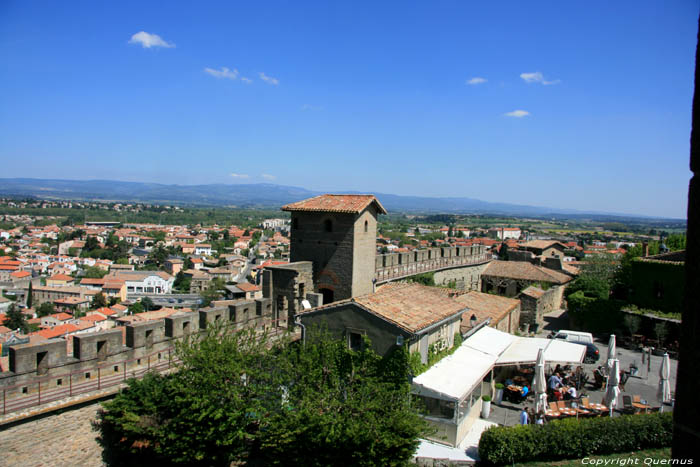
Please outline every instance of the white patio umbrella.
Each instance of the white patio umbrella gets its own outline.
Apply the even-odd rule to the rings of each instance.
[[[620,392],[618,385],[620,380],[619,373],[619,360],[613,359],[612,370],[609,374],[606,392],[604,398],[604,404],[610,408],[610,416],[612,416],[612,412],[617,404],[618,397]]]
[[[658,390],[657,395],[659,401],[663,404],[671,401],[670,386],[669,378],[670,376],[670,361],[669,357],[666,352],[663,357],[662,363],[659,372],[659,377],[660,377]]]
[[[610,337],[608,346],[607,365],[608,374],[610,374],[613,365],[613,361],[616,357],[616,338],[614,334],[611,334]]]
[[[547,398],[547,393],[546,395],[547,387],[544,366],[545,365],[542,348],[538,352],[533,383],[533,390],[535,391],[536,399],[535,412],[538,414],[546,412]]]

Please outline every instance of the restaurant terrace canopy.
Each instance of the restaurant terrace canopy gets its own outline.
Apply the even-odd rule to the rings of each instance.
[[[484,327],[465,340],[463,345],[498,358],[494,365],[499,366],[525,364],[535,365],[539,349],[545,349],[544,358],[547,363],[577,364],[582,362],[585,356],[586,346],[572,343],[557,339],[519,337],[488,327]]]

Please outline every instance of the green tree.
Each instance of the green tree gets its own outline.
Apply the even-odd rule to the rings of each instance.
[[[100,279],[107,275],[107,271],[104,270],[98,267],[92,266],[91,267],[87,267],[84,271],[84,277],[89,278]]]
[[[389,358],[380,358],[366,345],[362,351],[351,351],[343,340],[337,340],[326,334],[310,332],[305,345],[271,342],[251,329],[231,333],[221,326],[210,326],[203,335],[191,337],[177,345],[177,357],[182,361],[178,372],[165,376],[150,374],[141,380],[131,380],[128,387],[102,407],[96,425],[104,459],[109,465],[140,464],[228,465],[245,463],[253,465],[281,464],[294,465],[404,465],[412,456],[426,426],[409,400],[407,353],[399,347]]]
[[[147,262],[152,263],[158,266],[162,266],[168,257],[168,251],[162,245],[158,245],[149,253],[148,257]]]
[[[583,291],[584,295],[590,297],[604,299],[608,299],[619,267],[618,261],[610,255],[605,254],[589,256],[583,264],[579,275],[566,289],[567,296],[579,291]]]
[[[210,305],[212,301],[217,300],[223,296],[224,290],[226,285],[224,280],[221,278],[214,278],[210,283],[208,287],[203,291],[199,294],[202,298],[202,306],[206,307]]]
[[[103,293],[101,292],[100,292],[95,295],[94,296],[92,300],[92,308],[99,308],[106,307],[107,305],[107,301]]]
[[[398,347],[388,357],[382,358],[373,351],[367,338],[359,351],[350,350],[346,342],[318,330],[311,330],[304,346],[293,346],[286,349],[285,362],[291,370],[284,387],[288,388],[286,410],[272,413],[265,429],[260,434],[260,457],[264,458],[266,464],[279,465],[291,463],[295,465],[405,465],[412,458],[418,445],[420,436],[425,434],[426,426],[411,401],[409,379],[409,358],[405,349]]]
[[[25,316],[18,307],[17,308],[13,302],[8,309],[5,315],[4,325],[10,329],[15,330],[19,329],[21,333],[27,333],[29,330],[29,326],[27,320]]]
[[[141,299],[141,303],[144,309],[144,311],[149,311],[153,310],[157,307],[156,306],[152,300],[152,299],[148,297],[145,297]]]
[[[44,302],[37,308],[36,312],[38,317],[42,317],[50,315],[55,313],[55,308],[52,302]]]
[[[27,307],[31,309],[33,302],[33,286],[31,280],[30,281],[28,288],[26,303]]]
[[[132,314],[136,314],[143,313],[145,310],[141,302],[136,302],[130,306],[129,310]]]
[[[186,276],[182,270],[177,273],[173,286],[176,290],[185,292],[186,293],[190,290],[191,279]]]

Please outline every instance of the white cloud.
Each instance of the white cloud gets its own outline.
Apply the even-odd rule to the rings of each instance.
[[[529,115],[531,114],[527,111],[523,110],[515,110],[504,114],[505,116],[512,117],[521,118]]]
[[[266,179],[264,180],[269,180],[271,181],[276,179],[277,177],[273,175],[269,174],[261,174],[261,178]]]
[[[208,68],[204,68],[204,72],[219,79],[226,79],[237,80],[239,72],[235,69],[231,70],[227,67],[223,67],[219,70]]]
[[[475,85],[482,84],[488,81],[487,80],[487,79],[480,77],[474,77],[466,81],[466,84],[471,85]]]
[[[230,176],[236,179],[245,179],[249,178],[249,175],[245,174],[243,174],[231,173]]]
[[[144,31],[141,31],[131,36],[129,43],[136,44],[140,44],[144,48],[160,47],[169,48],[175,48],[175,44],[167,42],[160,37],[156,34],[151,34]]]
[[[260,72],[259,75],[260,79],[272,85],[277,85],[279,84],[279,80],[275,78],[268,76],[263,72]]]
[[[543,74],[539,72],[527,73],[521,73],[520,76],[525,82],[530,83],[540,83],[544,85],[550,85],[559,84],[562,80],[555,80],[549,81],[545,80]]]
[[[252,83],[252,79],[245,77],[241,77],[240,80],[245,83],[248,84]]]

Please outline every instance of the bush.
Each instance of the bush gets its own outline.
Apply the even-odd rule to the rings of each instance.
[[[482,399],[485,402],[487,402],[491,401],[491,396],[489,395],[484,395],[483,394]]]
[[[617,417],[613,418],[605,417],[590,419],[568,419],[557,421],[544,425],[525,425],[509,427],[493,427],[483,433],[479,443],[479,455],[484,463],[497,465],[528,461],[549,461],[580,458],[593,455],[602,455],[646,449],[670,446],[672,438],[672,412]]]

